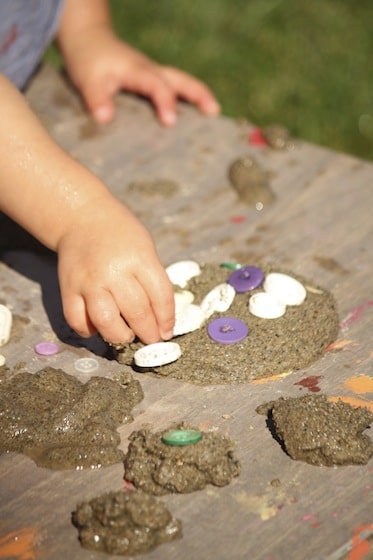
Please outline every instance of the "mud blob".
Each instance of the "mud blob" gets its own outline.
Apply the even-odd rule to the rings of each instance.
[[[293,150],[295,146],[294,140],[291,137],[288,129],[283,126],[274,124],[275,125],[270,125],[262,129],[262,134],[264,138],[268,145],[274,149],[279,150]]]
[[[292,459],[304,461],[313,465],[322,466],[328,466],[358,464],[366,464],[373,455],[373,442],[368,435],[362,433],[373,421],[373,414],[366,408],[354,408],[350,405],[341,401],[335,402],[329,402],[325,396],[307,395],[299,398],[282,398],[264,404],[257,408],[258,414],[268,414],[268,426],[273,429],[275,438],[279,439],[287,453]]]
[[[232,479],[240,474],[240,464],[233,456],[234,446],[233,442],[226,437],[216,433],[204,433],[199,441],[190,445],[182,446],[168,445],[162,441],[162,435],[169,430],[153,433],[148,430],[134,431],[129,438],[130,442],[127,454],[124,461],[125,473],[125,479],[131,481],[137,489],[156,495],[163,495],[169,493],[188,493],[203,489],[208,483],[220,487],[229,484]],[[177,429],[186,428],[182,426]]]
[[[131,192],[137,193],[146,196],[162,195],[162,196],[167,198],[171,197],[176,194],[179,188],[178,184],[172,180],[164,179],[155,179],[153,180],[142,180],[134,181],[129,184],[128,189]]]
[[[37,465],[53,469],[71,469],[98,468],[123,461],[123,452],[117,448],[121,438],[116,430],[120,424],[132,421],[131,410],[143,397],[142,389],[138,381],[133,380],[131,374],[124,373],[118,382],[103,377],[92,377],[85,385],[60,369],[46,368],[34,374],[25,372],[14,376],[7,376],[0,385],[0,453],[11,452],[23,453],[33,459]]]
[[[82,546],[89,549],[109,553],[115,555],[132,555],[146,553],[163,543],[169,542],[182,536],[180,521],[173,518],[163,503],[148,495],[141,492],[133,491],[125,493],[121,491],[107,493],[90,501],[79,504],[72,517],[73,524],[78,528],[80,541]]]
[[[282,317],[270,320],[256,317],[249,312],[248,305],[249,296],[262,289],[253,290],[245,294],[236,294],[232,304],[227,312],[215,312],[201,329],[173,338],[181,346],[181,356],[176,362],[155,368],[146,370],[146,373],[160,377],[164,376],[202,385],[215,384],[233,384],[246,382],[305,367],[323,355],[327,346],[335,341],[339,328],[339,321],[336,303],[331,293],[316,286],[292,272],[254,262],[244,263],[261,267],[266,275],[270,272],[283,272],[297,278],[306,287],[307,295],[303,305],[288,308]],[[230,345],[217,344],[209,336],[207,330],[208,321],[229,315],[246,323],[249,328],[250,335],[238,343]],[[204,265],[200,275],[193,278],[188,282],[188,288],[195,296],[194,303],[199,305],[208,292],[217,285],[227,281],[231,271],[213,264]],[[118,362],[133,366],[134,352],[143,344],[135,342],[117,351]]]
[[[232,163],[229,169],[228,175],[231,183],[237,193],[240,200],[241,201],[251,206],[256,206],[259,210],[271,204],[274,199],[274,195],[269,186],[267,175],[252,156],[247,155],[236,160]]]

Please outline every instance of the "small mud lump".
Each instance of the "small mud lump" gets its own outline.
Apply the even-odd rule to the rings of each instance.
[[[235,160],[230,166],[228,174],[230,181],[237,193],[241,201],[249,205],[253,206],[260,204],[265,207],[273,202],[274,196],[269,186],[267,174],[252,156],[246,155]]]
[[[127,492],[120,491],[108,493],[77,505],[76,511],[72,515],[73,524],[78,528],[81,545],[88,549],[104,552],[115,555],[133,555],[146,553],[159,545],[173,540],[182,536],[181,529],[181,522],[173,518],[163,503],[144,493],[135,491]]]
[[[119,382],[104,377],[93,377],[85,384],[61,370],[48,367],[33,374],[26,372],[7,377],[0,385],[0,453],[9,452],[23,453],[33,459],[38,466],[54,469],[73,469],[96,468],[121,462],[124,453],[118,448],[120,437],[116,429],[121,423],[129,423],[132,419],[131,410],[144,396],[139,382],[133,379],[131,374],[123,373]]]
[[[274,430],[274,434],[282,443],[287,453],[292,459],[299,460],[318,466],[329,466],[355,464],[366,464],[373,455],[373,442],[368,435],[362,433],[373,421],[373,414],[366,408],[361,407],[355,408],[343,401],[331,402],[323,395],[308,395],[298,398],[283,398],[264,404],[257,408],[257,412],[261,414],[268,414],[268,423]]]
[[[290,135],[289,130],[283,126],[274,124],[264,127],[262,130],[262,134],[265,139],[271,148],[278,150],[290,150],[294,149],[294,142]]]
[[[229,484],[232,479],[240,474],[240,464],[233,456],[234,446],[233,442],[226,437],[217,433],[203,433],[201,440],[196,443],[180,447],[166,444],[162,440],[162,436],[165,431],[152,433],[148,430],[142,430],[131,433],[129,448],[124,462],[125,472],[125,478],[133,483],[136,488],[154,495],[163,495],[169,493],[188,493],[203,489],[208,483],[220,487]]]

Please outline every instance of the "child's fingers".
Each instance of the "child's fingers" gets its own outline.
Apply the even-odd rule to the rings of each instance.
[[[158,66],[154,65],[152,67],[146,66],[141,67],[133,74],[123,76],[121,81],[120,88],[129,91],[134,92],[149,98],[153,103],[160,121],[167,126],[172,126],[176,121],[176,96],[173,90],[163,78]]]
[[[135,336],[134,332],[121,315],[118,307],[114,299],[112,294],[108,291],[101,289],[101,290],[88,293],[85,300],[89,317],[92,323],[105,341],[116,344],[119,343],[123,344],[132,342]]]
[[[141,279],[142,284],[147,293],[151,303],[153,312],[155,316],[158,325],[160,336],[163,340],[168,340],[172,338],[175,319],[174,295],[173,288],[163,267],[160,272],[157,274],[144,275]]]
[[[220,111],[220,105],[211,91],[204,83],[190,75],[174,67],[162,67],[162,74],[165,80],[176,94],[190,103],[195,104],[204,113],[212,115],[217,115]]]
[[[87,313],[86,305],[84,300],[81,296],[73,294],[65,295],[63,293],[63,310],[65,318],[70,327],[79,335],[85,338],[92,336],[98,332],[92,323]]]
[[[88,110],[99,124],[107,124],[114,118],[115,110],[113,97],[117,90],[118,89],[113,82],[109,81],[103,82],[85,84],[84,88],[81,89],[81,94]]]

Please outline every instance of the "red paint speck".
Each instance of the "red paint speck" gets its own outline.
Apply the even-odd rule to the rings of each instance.
[[[340,328],[341,330],[345,330],[352,324],[358,320],[361,316],[364,310],[368,307],[373,306],[373,301],[371,300],[364,303],[352,310],[342,322],[341,321]]]
[[[241,215],[231,216],[230,221],[232,223],[242,223],[246,221],[246,216]]]
[[[131,481],[125,480],[124,481],[124,489],[123,487],[124,492],[129,492],[134,490],[135,488]]]
[[[294,384],[308,389],[311,392],[320,392],[321,390],[319,386],[318,385],[319,379],[323,376],[309,376]]]
[[[249,143],[250,145],[258,147],[264,147],[269,145],[263,136],[260,128],[254,128],[249,134],[249,139],[248,137]]]
[[[316,519],[316,515],[311,513],[307,514],[305,514],[302,516],[302,520],[305,521],[315,520]]]

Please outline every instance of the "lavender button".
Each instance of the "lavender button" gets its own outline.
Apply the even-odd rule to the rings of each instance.
[[[253,266],[245,266],[235,271],[228,277],[227,283],[233,286],[237,293],[243,293],[254,289],[258,287],[262,284],[264,277],[264,273],[260,268]]]
[[[247,336],[249,329],[247,325],[242,321],[233,317],[222,317],[214,320],[209,323],[207,329],[209,337],[216,342],[224,344],[231,344],[239,342]]]
[[[59,345],[53,342],[39,342],[41,343],[37,343],[34,347],[35,352],[40,355],[48,356],[56,354],[59,352]]]

